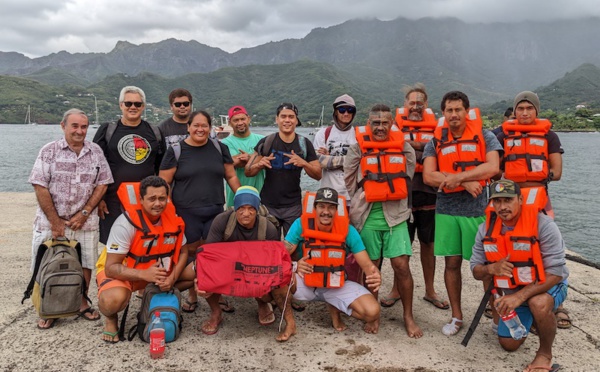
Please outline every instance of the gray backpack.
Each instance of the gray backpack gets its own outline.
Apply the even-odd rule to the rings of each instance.
[[[44,319],[68,317],[78,314],[83,298],[89,300],[85,294],[86,286],[81,263],[81,246],[76,240],[49,240],[40,245],[36,258],[33,274],[21,303],[31,297],[40,317]]]

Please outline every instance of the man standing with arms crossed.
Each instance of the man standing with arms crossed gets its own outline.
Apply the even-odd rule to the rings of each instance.
[[[435,289],[434,283],[436,259],[434,255],[435,209],[437,190],[423,182],[422,157],[424,147],[432,138],[437,122],[433,113],[428,107],[428,99],[424,84],[418,83],[413,86],[406,87],[403,109],[398,109],[396,116],[396,123],[404,134],[404,138],[415,151],[417,164],[412,182],[412,223],[409,219],[408,226],[411,242],[414,241],[415,233],[418,233],[420,248],[420,258],[423,271],[425,287],[425,296],[422,298],[440,309],[448,309],[449,305],[446,300],[441,300]],[[386,307],[392,306],[401,298],[394,280],[394,286],[389,294],[380,299],[381,306]]]
[[[229,122],[233,130],[233,134],[220,141],[228,146],[234,162],[233,164],[238,178],[242,186],[251,186],[255,188],[260,192],[264,183],[264,171],[259,171],[254,177],[247,177],[245,174],[245,167],[257,144],[264,136],[255,133],[251,133],[250,128],[251,119],[244,106],[233,106],[228,111]],[[234,205],[234,194],[230,187],[226,184],[226,207],[230,207]]]
[[[88,127],[88,119],[83,111],[76,109],[66,111],[60,124],[65,138],[47,144],[41,149],[28,181],[33,185],[39,206],[36,213],[32,246],[32,270],[40,244],[51,238],[65,237],[69,239],[76,239],[81,245],[81,258],[87,293],[92,274],[98,255],[99,219],[96,208],[113,179],[107,162],[99,146],[85,139]],[[83,297],[79,317],[88,320],[100,320],[99,313],[88,305],[87,300]],[[39,319],[38,329],[47,329],[54,326],[56,319]]]
[[[435,130],[434,139],[425,145],[423,156],[424,162],[423,179],[426,184],[438,189],[435,219],[435,243],[434,250],[435,256],[445,256],[444,278],[452,313],[452,320],[442,328],[442,333],[448,336],[457,334],[463,325],[463,317],[461,305],[461,296],[462,284],[461,267],[463,259],[470,259],[473,245],[478,226],[485,220],[485,211],[487,200],[485,189],[487,180],[499,173],[499,159],[502,148],[495,136],[489,130],[482,130],[481,120],[477,114],[477,110],[470,110],[469,98],[463,92],[454,91],[444,94],[441,104],[441,108],[444,118]]]

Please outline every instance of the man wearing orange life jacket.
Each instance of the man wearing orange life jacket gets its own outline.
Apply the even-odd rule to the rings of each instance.
[[[435,240],[434,255],[445,257],[445,268],[444,277],[452,312],[452,320],[442,328],[442,333],[449,336],[458,333],[463,323],[463,316],[461,306],[461,290],[462,286],[461,267],[463,258],[469,260],[477,228],[484,220],[487,199],[484,187],[486,181],[499,172],[499,153],[503,149],[492,132],[481,129],[481,120],[476,109],[470,110],[468,97],[462,92],[454,91],[445,94],[440,105],[444,116],[436,129],[435,138],[425,146],[423,155],[424,163],[423,178],[425,183],[438,189],[435,220]]]
[[[413,148],[406,142],[399,128],[394,125],[390,108],[382,104],[376,104],[371,108],[366,126],[356,128],[357,144],[350,147],[344,163],[345,183],[353,201],[350,213],[351,221],[358,231],[374,264],[379,265],[381,258],[389,258],[396,277],[404,312],[403,316],[407,335],[412,338],[420,338],[424,334],[415,321],[412,312],[413,290],[413,279],[410,271],[409,260],[412,253],[411,244],[406,221],[410,218],[409,199],[409,189],[415,166],[415,154]]]
[[[505,295],[494,301],[494,305],[500,315],[504,316],[515,310],[528,332],[535,319],[539,336],[539,346],[534,359],[525,370],[556,370],[558,365],[552,365],[552,346],[556,333],[556,323],[552,312],[565,300],[567,293],[567,279],[569,272],[566,266],[564,241],[557,226],[551,218],[540,212],[536,199],[542,196],[537,189],[521,189],[515,182],[508,180],[499,180],[491,185],[491,198],[493,210],[489,210],[486,222],[479,226],[470,263],[470,267],[476,279],[488,282],[493,279],[494,286],[501,289]],[[517,350],[526,339],[514,340],[503,320],[498,327],[499,344],[507,351]],[[496,314],[495,322],[499,322]]]
[[[547,120],[538,118],[540,106],[539,98],[535,93],[528,91],[520,92],[515,98],[514,103],[515,119],[506,121],[502,126],[503,131],[496,137],[504,147],[504,154],[502,162],[503,177],[519,183],[520,188],[537,187],[543,187],[545,192],[549,182],[560,180],[562,173],[562,156],[564,152],[557,134],[550,129],[552,124]],[[547,214],[553,218],[554,214],[549,199],[543,206]]]
[[[185,243],[183,220],[175,214],[175,208],[168,200],[168,184],[159,176],[149,176],[142,180],[137,191],[137,184],[124,184],[119,188],[118,195],[126,211],[117,218],[111,229],[107,242],[106,252],[102,254],[97,263],[97,281],[100,312],[106,317],[102,339],[109,343],[119,342],[118,329],[118,312],[124,310],[129,302],[132,291],[143,289],[149,283],[154,283],[164,291],[171,290],[185,268],[187,257],[187,246],[182,247]]]
[[[415,233],[418,233],[420,248],[420,258],[423,271],[425,286],[425,296],[422,298],[440,309],[449,309],[448,301],[441,300],[434,287],[435,265],[436,260],[434,256],[435,207],[437,190],[423,182],[422,169],[422,153],[424,147],[433,137],[437,121],[432,110],[428,108],[427,93],[423,84],[418,83],[413,86],[406,87],[405,92],[404,106],[397,109],[396,118],[396,123],[404,135],[405,141],[409,143],[415,151],[417,163],[414,176],[412,180],[412,217],[408,222],[408,228],[411,241],[414,241]],[[381,305],[385,307],[393,306],[400,298],[395,279],[393,288],[387,296],[383,296],[380,300]]]
[[[381,276],[379,271],[369,258],[364,245],[356,229],[349,225],[345,198],[339,196],[336,190],[327,187],[319,189],[315,194],[308,192],[305,196],[302,216],[293,223],[286,236],[284,242],[293,259],[302,256],[297,265],[296,286],[294,298],[301,301],[323,301],[327,303],[333,326],[338,331],[344,331],[347,327],[341,317],[341,312],[365,322],[364,331],[368,333],[377,333],[379,328],[380,308],[374,296],[360,284],[344,279],[344,263],[346,254],[351,252],[366,275],[365,283],[371,291],[378,292],[381,282]]]

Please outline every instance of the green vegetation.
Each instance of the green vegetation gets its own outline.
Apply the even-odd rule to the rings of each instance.
[[[361,64],[346,65],[339,69],[329,64],[307,61],[301,61],[289,64],[269,65],[224,68],[211,73],[198,73],[172,78],[166,78],[155,74],[143,73],[133,77],[122,74],[112,75],[95,84],[85,86],[83,80],[69,74],[48,69],[36,73],[35,78],[55,83],[62,82],[61,86],[49,85],[28,79],[0,75],[0,123],[23,123],[28,105],[32,107],[32,121],[39,123],[58,123],[63,112],[69,108],[76,107],[86,111],[94,122],[94,94],[97,99],[100,122],[112,121],[119,117],[118,94],[123,86],[132,85],[141,87],[147,95],[147,120],[157,123],[169,117],[168,93],[174,88],[184,87],[190,90],[194,97],[194,109],[208,109],[218,123],[218,115],[224,115],[232,105],[243,104],[253,116],[253,125],[272,125],[274,120],[275,109],[281,102],[288,101],[298,105],[302,122],[307,126],[316,125],[324,105],[325,109],[324,119],[326,125],[331,117],[331,103],[336,96],[346,93],[353,95],[359,109],[356,122],[364,124],[369,106],[379,101],[396,108],[402,101],[401,83],[407,78]],[[553,122],[555,130],[568,131],[600,130],[600,90],[595,88],[600,85],[600,68],[586,63],[550,85],[537,89],[543,110],[540,116],[547,118]],[[481,106],[486,127],[494,128],[501,123],[503,110],[512,105],[512,101],[503,100],[490,106]],[[437,103],[445,91],[430,89],[430,104],[435,111],[439,111]],[[473,98],[478,96],[478,89],[462,84],[461,88]],[[457,90],[457,84],[449,81],[439,81],[438,85]],[[586,107],[576,109],[578,104]]]

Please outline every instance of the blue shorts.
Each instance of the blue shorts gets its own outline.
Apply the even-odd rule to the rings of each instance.
[[[567,296],[567,292],[568,286],[566,280],[559,283],[548,290],[547,293],[553,297],[554,301],[554,305],[553,310],[555,310],[563,303]],[[528,333],[533,323],[533,316],[526,302],[524,304],[517,308],[516,311],[520,319],[522,324],[524,325]],[[507,326],[505,325],[503,321],[500,320],[498,330],[498,337],[511,338],[511,336]]]

